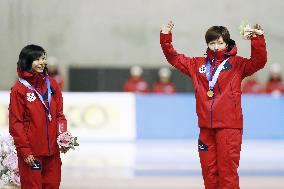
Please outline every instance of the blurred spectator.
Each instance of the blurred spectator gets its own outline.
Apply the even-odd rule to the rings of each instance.
[[[58,66],[58,59],[55,57],[51,57],[53,56],[49,57],[47,61],[48,73],[49,76],[55,79],[61,88],[62,91],[64,83],[64,79],[63,77],[60,73]]]
[[[143,70],[140,66],[132,66],[130,70],[130,77],[125,83],[123,88],[125,92],[145,93],[149,92],[148,91],[148,85],[146,81],[142,78]]]
[[[262,92],[262,87],[261,85],[257,80],[255,76],[256,75],[252,75],[248,77],[242,82],[242,93],[257,94],[263,93]]]
[[[282,82],[281,73],[281,66],[278,64],[272,64],[270,67],[269,71],[270,71],[269,79],[265,86],[264,90],[265,92],[266,93],[274,95],[279,95],[284,93],[283,86],[281,82]]]
[[[170,81],[171,77],[171,72],[169,68],[163,67],[165,68],[160,68],[158,72],[159,80],[158,82],[154,83],[152,90],[153,93],[158,93],[171,94],[176,93],[176,88],[175,84]]]

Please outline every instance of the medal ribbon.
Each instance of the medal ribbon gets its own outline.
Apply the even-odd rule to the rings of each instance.
[[[44,102],[42,95],[31,85],[26,80],[22,78],[19,78],[19,81],[28,88],[36,93],[39,98],[41,102],[44,106],[47,111],[48,111],[50,117],[51,115],[50,107],[51,101],[51,91],[50,82],[48,78],[49,77],[45,77],[46,85],[47,85],[48,99],[47,98],[48,102],[48,108]]]
[[[210,60],[207,61],[206,66],[206,75],[207,79],[209,82],[209,90],[213,91],[215,85],[218,79],[220,73],[223,68],[224,64],[226,63],[229,58],[226,59],[220,64],[214,74],[214,71],[213,73],[212,80],[210,76],[210,71],[211,65]]]

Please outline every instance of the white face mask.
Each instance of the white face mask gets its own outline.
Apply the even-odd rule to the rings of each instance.
[[[32,70],[35,72],[42,73],[44,69],[46,66],[47,62],[47,58],[46,54],[44,54],[36,60],[33,61],[32,66]]]
[[[218,51],[225,49],[227,46],[228,45],[224,42],[223,37],[219,37],[219,38],[215,40],[208,43],[207,45],[210,50],[215,51],[215,50]]]

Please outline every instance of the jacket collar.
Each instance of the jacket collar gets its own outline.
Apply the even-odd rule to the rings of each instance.
[[[237,53],[237,48],[234,40],[230,39],[228,45],[229,46],[224,49],[220,51],[215,51],[215,52],[211,50],[208,47],[206,53],[207,53],[207,57],[210,61],[211,63],[214,59],[215,60],[217,64],[221,63],[223,60],[231,56],[235,56]]]
[[[36,88],[40,88],[43,84],[45,81],[45,74],[41,73],[33,72],[24,71],[20,71],[18,67],[17,69],[18,75],[21,78],[25,79],[25,80],[31,84],[29,85],[31,85]]]

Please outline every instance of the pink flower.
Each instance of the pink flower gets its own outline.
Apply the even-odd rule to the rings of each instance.
[[[8,168],[9,170],[13,172],[13,171],[17,171],[18,169],[18,159],[16,155],[17,154],[11,153],[9,154],[8,154],[6,158],[4,158],[3,162],[2,162],[4,166]]]
[[[20,185],[20,179],[19,172],[11,172],[10,179],[12,183],[18,186]]]
[[[57,142],[59,146],[65,147],[67,148],[72,146],[72,138],[73,138],[70,132],[66,131],[68,132],[65,132],[59,135],[57,139]]]
[[[18,161],[16,149],[14,144],[13,139],[11,136],[5,137],[0,136],[0,185],[10,184],[11,183],[19,186],[20,184],[20,180],[18,166]],[[1,185],[0,187],[1,189]]]
[[[0,156],[4,156],[12,152],[15,152],[15,148],[13,140],[11,136],[7,137],[5,137],[1,138],[0,143],[1,148],[0,149]]]
[[[69,131],[66,131],[62,133],[57,137],[57,144],[59,145],[61,152],[66,153],[69,149],[73,149],[74,151],[75,147],[75,146],[79,146],[79,144],[77,142],[77,137],[73,137]]]

